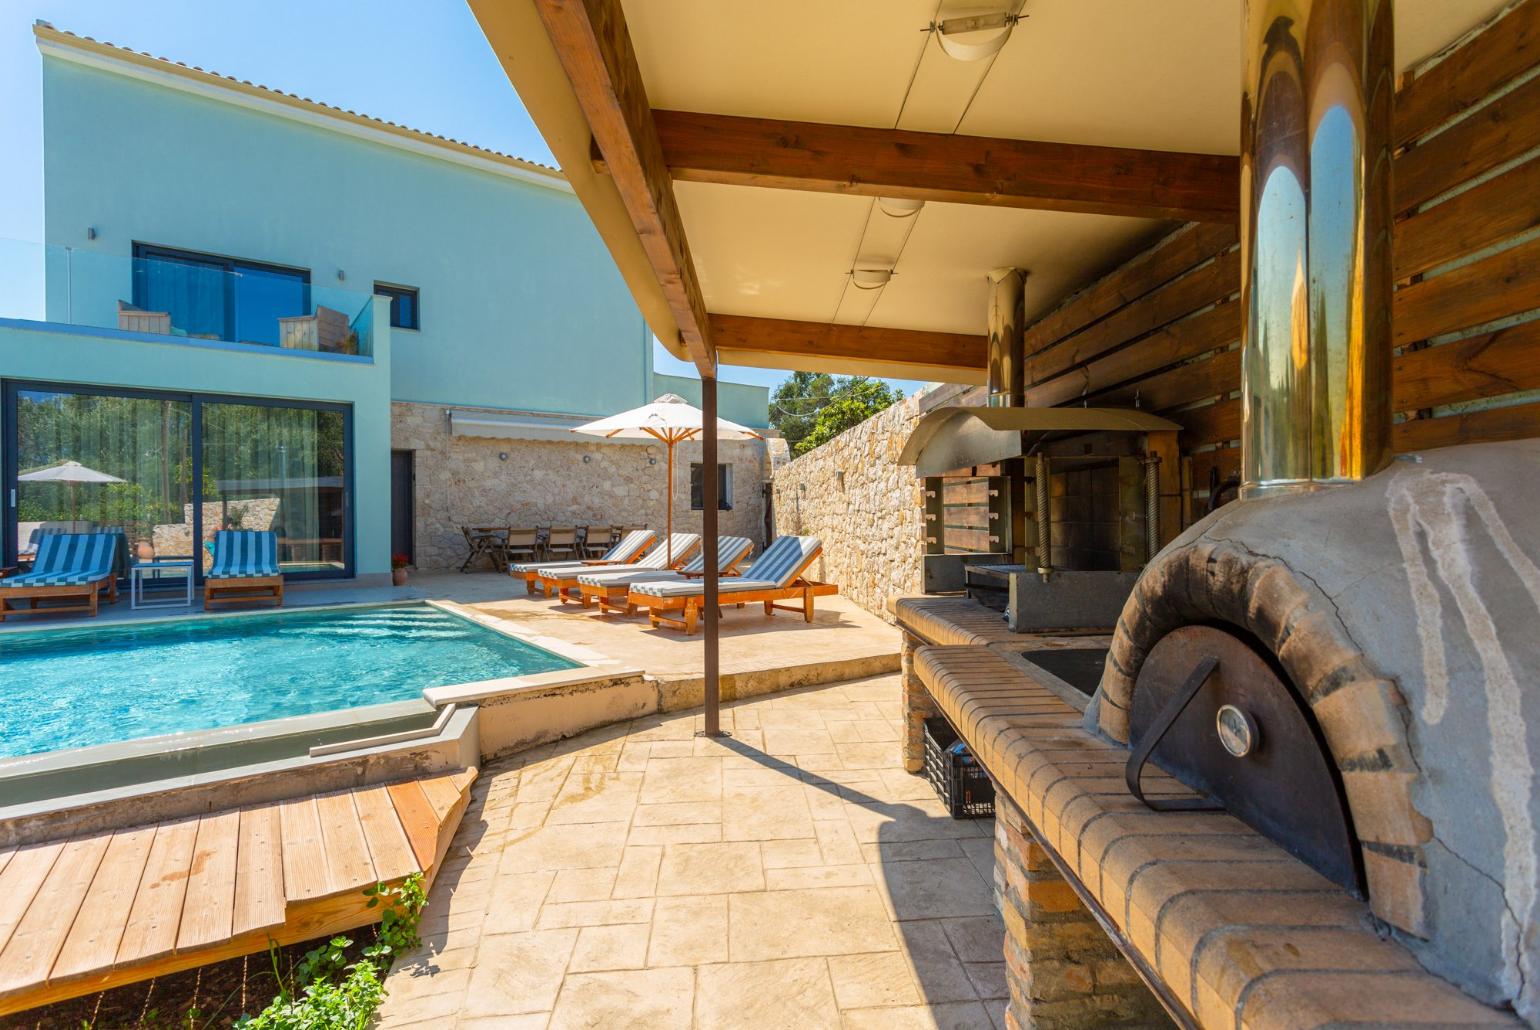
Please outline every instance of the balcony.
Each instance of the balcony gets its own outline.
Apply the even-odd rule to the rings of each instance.
[[[0,240],[0,316],[128,333],[137,338],[160,337],[196,345],[254,347],[337,357],[372,356],[371,293],[316,282],[312,270],[134,243],[132,255],[104,253],[93,249]]]

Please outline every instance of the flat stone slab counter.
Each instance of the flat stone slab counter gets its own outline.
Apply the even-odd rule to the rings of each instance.
[[[1510,1014],[1487,1008],[1421,967],[1407,949],[1378,935],[1367,907],[1252,829],[1224,812],[1154,812],[1128,793],[1123,777],[1128,751],[1083,729],[1081,712],[996,647],[975,646],[918,646],[911,655],[913,674],[1010,800],[997,806],[998,840],[1015,842],[997,853],[997,883],[1006,880],[1007,968],[1017,1026],[1035,1025],[1016,1006],[1061,1008],[1078,996],[1084,1003],[1077,1016],[1047,1025],[1069,1025],[1132,1003],[1114,965],[1069,961],[1083,971],[1067,976],[1064,955],[1087,948],[1085,919],[1063,918],[1076,900],[1055,890],[1033,848],[1045,855],[1146,979],[1162,983],[1165,1004],[1191,1024],[1206,1027],[1310,1027],[1362,1022],[1398,1026],[1519,1026]],[[1186,794],[1185,786],[1149,767],[1143,779],[1148,794]]]

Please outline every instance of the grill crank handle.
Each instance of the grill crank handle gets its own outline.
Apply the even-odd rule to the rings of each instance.
[[[1134,748],[1125,767],[1125,781],[1131,793],[1147,807],[1156,811],[1200,811],[1223,810],[1223,806],[1205,797],[1154,800],[1146,797],[1142,791],[1141,780],[1143,768],[1154,749],[1198,693],[1217,667],[1218,658],[1205,654],[1178,692],[1172,696],[1143,737]]]

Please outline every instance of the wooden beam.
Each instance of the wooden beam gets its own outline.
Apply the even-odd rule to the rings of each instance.
[[[716,314],[709,315],[714,345],[722,352],[751,352],[784,356],[790,360],[857,362],[894,366],[901,374],[902,367],[930,370],[958,369],[967,373],[953,381],[981,381],[986,364],[987,341],[985,336]]]
[[[1238,163],[1236,157],[978,137],[660,110],[653,114],[665,161],[673,177],[680,180],[1136,217],[1234,223],[1238,216]]]
[[[715,354],[711,345],[707,315],[638,64],[629,36],[620,0],[535,0],[535,5],[614,182],[654,270],[689,353],[703,376],[715,376]]]

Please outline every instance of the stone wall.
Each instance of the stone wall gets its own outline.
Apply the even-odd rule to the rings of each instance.
[[[824,542],[824,555],[813,570],[815,577],[838,585],[842,594],[891,623],[888,599],[921,593],[921,557],[924,550],[922,485],[912,468],[895,463],[917,419],[930,408],[953,401],[962,389],[942,386],[905,399],[812,451],[776,468],[773,479],[776,534],[816,535]]]
[[[1007,1030],[1068,1030],[1096,1026],[1173,1027],[1160,1004],[1080,900],[1028,828],[1026,818],[1002,790],[996,794],[995,843],[996,879],[1006,930],[1004,948],[1010,1003],[1006,1018]]]
[[[398,402],[392,405],[392,449],[414,451],[415,487],[414,507],[415,565],[421,569],[458,568],[467,552],[460,526],[610,525],[645,525],[661,532],[665,523],[666,450],[663,445],[622,444],[575,436],[572,442],[451,436],[444,406]],[[767,465],[765,441],[720,441],[719,460],[733,465],[733,510],[719,512],[721,534],[748,536],[761,547],[765,536],[763,492]],[[700,458],[700,443],[687,441],[675,449],[674,530],[700,532],[702,512],[690,510],[689,463]]]

